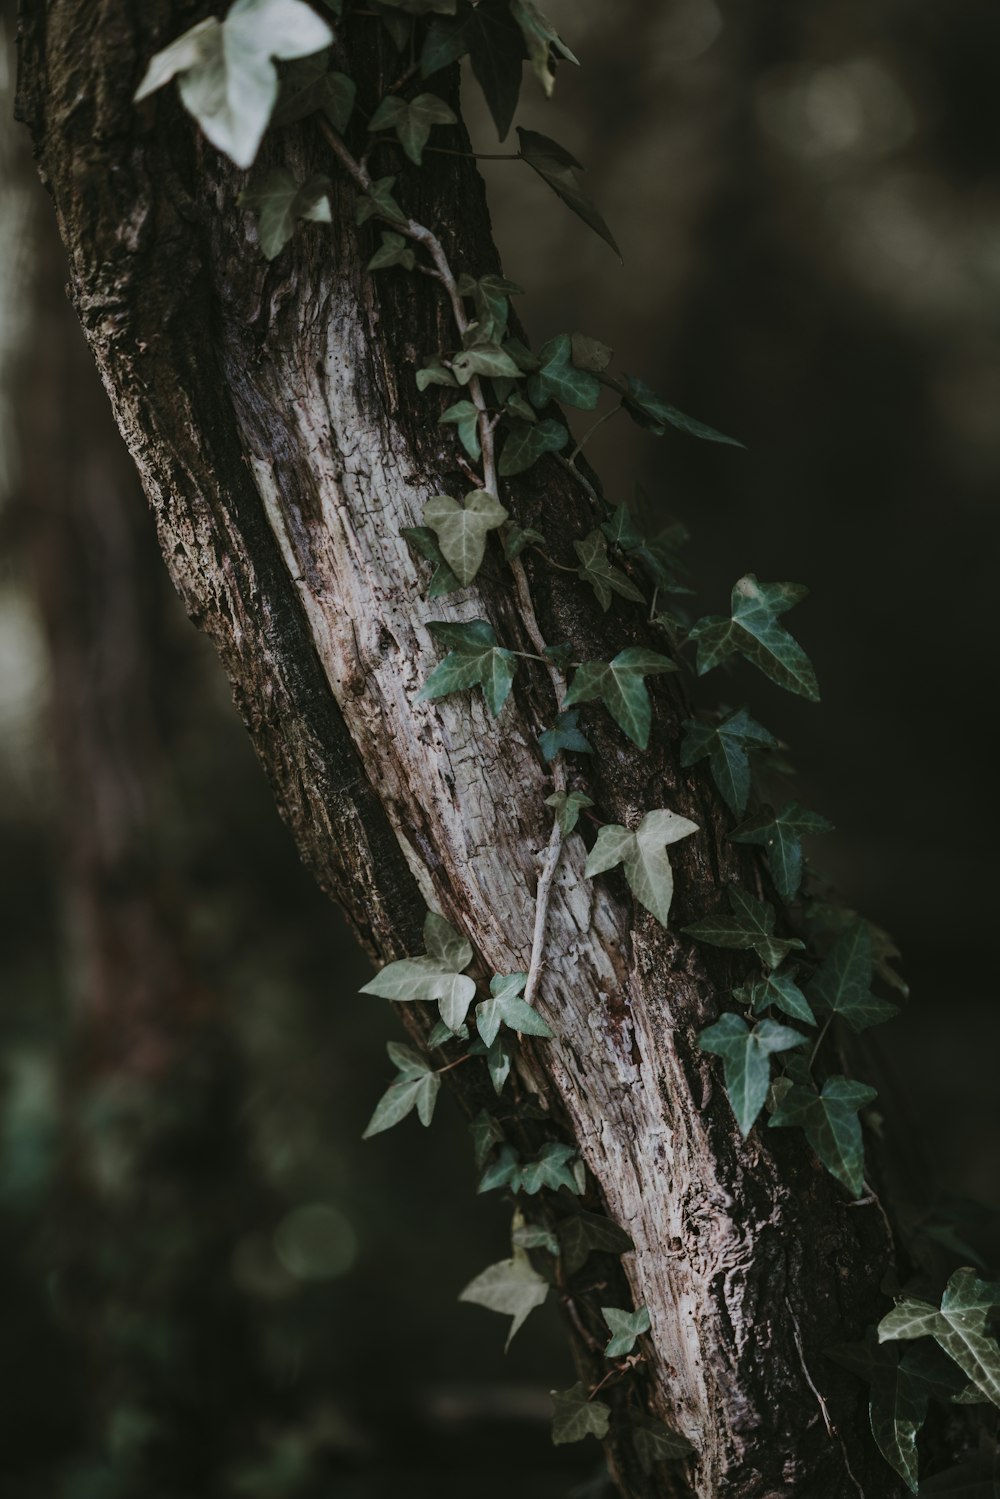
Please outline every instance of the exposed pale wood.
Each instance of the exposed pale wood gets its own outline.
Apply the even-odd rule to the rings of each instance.
[[[354,190],[339,176],[333,230],[312,226],[268,269],[235,202],[241,183],[166,95],[135,111],[130,98],[147,56],[197,15],[189,6],[104,0],[56,0],[25,15],[22,99],[70,255],[72,294],[156,516],[164,557],[193,619],[215,639],[259,754],[302,855],[369,945],[386,957],[417,950],[424,900],[469,934],[486,973],[526,968],[531,951],[536,883],[549,836],[551,780],[535,741],[555,710],[548,673],[525,663],[512,701],[495,723],[476,694],[427,705],[414,700],[437,655],[427,621],[488,616],[505,642],[531,650],[516,590],[497,550],[491,551],[480,589],[429,604],[420,594],[425,580],[400,535],[434,492],[471,487],[457,468],[452,430],[434,425],[441,398],[415,392],[413,369],[449,341],[447,301],[431,281],[394,272],[374,282],[364,274],[370,234],[354,229]],[[651,1309],[653,1354],[645,1386],[656,1410],[690,1437],[700,1456],[686,1472],[692,1494],[746,1499],[895,1495],[897,1484],[865,1438],[861,1388],[822,1355],[873,1319],[888,1248],[877,1211],[848,1209],[846,1197],[791,1132],[740,1139],[714,1063],[694,1043],[746,966],[697,949],[634,906],[619,875],[584,880],[585,843],[569,837],[552,888],[547,954],[536,1000],[558,1039],[523,1045],[522,1073],[578,1143],[608,1211],[637,1244],[625,1263],[635,1301]],[[683,702],[670,682],[653,684],[657,724],[650,754],[636,753],[597,710],[587,724],[599,755],[572,771],[603,819],[634,825],[649,806],[671,806],[703,830],[675,848],[677,926],[717,905],[723,878],[760,879],[748,857],[726,844],[724,815],[703,775],[679,770],[676,747]],[[407,210],[440,229],[456,269],[495,269],[481,187],[469,163],[436,157],[415,185],[400,181]],[[604,658],[644,635],[628,609],[602,616],[576,580],[528,564],[534,604],[545,637]],[[596,520],[594,502],[552,461],[503,493],[520,522],[540,525],[560,560]],[[307,126],[264,148],[272,160],[336,170],[324,141]],[[624,1448],[614,1453],[624,1491],[667,1494],[665,1473],[646,1481]],[[365,99],[379,97],[378,63],[368,32],[353,41]]]

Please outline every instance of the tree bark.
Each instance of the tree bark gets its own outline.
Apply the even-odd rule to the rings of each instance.
[[[307,226],[270,266],[236,200],[245,179],[203,140],[171,95],[137,108],[131,99],[149,56],[204,14],[201,6],[157,0],[52,0],[23,9],[20,101],[69,255],[71,294],[150,501],[167,565],[192,619],[213,638],[274,794],[304,859],[371,951],[386,959],[418,951],[425,904],[433,905],[471,938],[482,974],[527,969],[551,781],[535,741],[555,711],[547,672],[528,666],[498,723],[475,695],[417,704],[416,693],[437,657],[426,622],[489,617],[504,644],[532,650],[522,611],[497,553],[469,593],[427,603],[421,573],[401,535],[436,491],[468,488],[433,392],[417,393],[412,372],[454,341],[444,294],[428,277],[365,274],[372,231],[355,227],[355,192],[311,123],[269,137],[260,160],[335,178],[334,226]],[[799,1138],[758,1130],[741,1140],[715,1063],[695,1042],[748,969],[744,960],[696,948],[678,929],[718,905],[720,885],[735,876],[761,891],[758,866],[726,841],[726,817],[705,775],[678,766],[683,693],[671,680],[654,686],[655,728],[650,752],[635,752],[597,711],[586,722],[597,753],[576,775],[603,819],[632,825],[649,807],[669,805],[703,830],[675,848],[675,930],[666,931],[632,902],[618,876],[585,881],[583,839],[568,838],[552,895],[539,1007],[557,1039],[521,1044],[520,1079],[578,1144],[605,1209],[636,1243],[624,1262],[636,1306],[648,1305],[653,1326],[641,1397],[696,1447],[691,1463],[644,1477],[626,1441],[613,1442],[612,1463],[623,1492],[761,1499],[894,1495],[900,1488],[867,1437],[862,1386],[823,1356],[826,1346],[859,1336],[882,1306],[877,1288],[892,1250],[877,1205],[853,1206]],[[396,185],[405,210],[440,234],[453,267],[479,275],[498,268],[481,183],[471,161],[435,156]],[[602,616],[575,578],[527,563],[535,610],[547,641],[571,640],[583,659],[608,658],[629,643],[657,645],[625,611]],[[504,502],[521,524],[539,526],[559,561],[600,519],[589,495],[551,460],[505,487]],[[367,110],[394,75],[373,19],[357,18],[342,37]],[[591,1378],[594,1358],[580,1342],[581,1368]]]

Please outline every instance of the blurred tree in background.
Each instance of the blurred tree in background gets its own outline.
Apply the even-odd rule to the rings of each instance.
[[[61,287],[66,275],[22,135],[7,123],[2,142],[5,256],[0,613],[0,823],[3,840],[2,1296],[8,1347],[0,1467],[10,1499],[186,1499],[190,1496],[428,1493],[563,1493],[590,1474],[590,1453],[549,1447],[547,1388],[572,1378],[555,1318],[531,1323],[508,1358],[454,1294],[503,1242],[502,1205],[472,1202],[474,1171],[456,1110],[431,1156],[413,1128],[362,1145],[358,1137],[384,1080],[385,1013],[353,999],[368,967],[297,861],[232,708],[214,655],[188,625],[166,581],[140,493]],[[805,782],[840,830],[825,866],[847,898],[893,930],[903,948],[914,997],[887,1042],[898,1087],[888,1107],[912,1119],[915,1162],[933,1160],[940,1191],[1000,1204],[996,1070],[1000,1031],[993,992],[990,678],[1000,456],[998,15],[989,0],[736,4],[553,1],[548,8],[588,62],[553,104],[529,106],[524,119],[577,149],[627,258],[618,274],[523,174],[485,164],[507,273],[531,285],[546,313],[539,340],[565,325],[607,330],[630,366],[747,441],[750,453],[721,465],[694,444],[646,453],[598,436],[593,456],[623,492],[637,479],[691,522],[706,598],[724,600],[731,579],[754,562],[770,576],[807,577],[815,595],[803,636],[824,677],[821,713],[780,706]]]

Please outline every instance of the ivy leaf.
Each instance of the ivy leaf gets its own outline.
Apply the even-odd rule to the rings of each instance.
[[[273,59],[296,59],[329,47],[334,39],[331,29],[304,0],[236,0],[221,23],[214,17],[199,23],[153,57],[134,97],[138,103],[178,75],[181,100],[211,143],[242,169],[251,166],[278,99],[279,81]]]
[[[401,529],[401,534],[407,541],[424,559],[433,564],[434,569],[428,589],[427,598],[440,597],[458,589],[461,585],[443,558],[434,533],[428,527],[409,527]]]
[[[534,406],[540,409],[553,399],[581,410],[591,411],[598,405],[602,385],[594,374],[572,363],[572,345],[570,334],[560,334],[547,342],[539,352],[540,368],[531,377],[528,386],[528,396]]]
[[[492,626],[484,619],[461,624],[431,622],[428,626],[430,633],[452,647],[449,653],[430,675],[415,701],[431,701],[458,691],[480,686],[489,708],[494,717],[500,713],[509,695],[517,665],[516,655],[498,645]]]
[[[417,166],[422,166],[422,153],[434,124],[448,125],[457,123],[457,116],[443,100],[430,93],[423,93],[410,100],[405,100],[397,95],[388,95],[382,100],[369,121],[369,132],[393,129],[407,157]]]
[[[553,418],[548,418],[533,424],[513,422],[499,461],[499,473],[501,477],[512,477],[529,469],[546,453],[561,451],[569,442],[569,434],[565,426]]]
[[[521,1172],[520,1159],[516,1150],[508,1144],[504,1144],[493,1162],[487,1166],[477,1186],[477,1195],[506,1186],[516,1193],[521,1188]]]
[[[458,354],[452,361],[452,371],[460,385],[466,385],[475,374],[490,377],[521,378],[521,372],[509,353],[495,344],[488,342],[472,346]]]
[[[506,560],[511,561],[516,559],[528,546],[544,544],[545,538],[540,532],[532,528],[522,528],[513,524],[505,534],[504,545],[504,553]]]
[[[869,1327],[862,1342],[834,1347],[827,1350],[827,1355],[865,1380],[871,1387],[869,1415],[873,1437],[884,1458],[915,1495],[918,1491],[919,1481],[916,1439],[925,1421],[930,1394],[939,1392],[927,1380],[919,1364],[908,1357],[900,1358],[898,1349],[880,1344],[876,1328]]]
[[[596,842],[588,857],[584,873],[589,878],[622,864],[626,879],[636,899],[666,927],[673,893],[673,873],[665,848],[698,831],[699,825],[666,809],[657,809],[647,812],[634,833],[619,825],[606,825],[600,829]]]
[[[495,1093],[499,1096],[502,1092],[511,1070],[512,1060],[512,1055],[501,1036],[497,1036],[487,1052],[487,1067]]]
[[[359,197],[356,210],[356,221],[359,226],[373,217],[381,217],[393,223],[407,225],[409,220],[392,195],[392,190],[396,180],[395,176],[386,176],[372,182],[368,192]]]
[[[441,1079],[422,1056],[410,1048],[399,1043],[388,1043],[387,1052],[401,1074],[381,1098],[362,1137],[367,1139],[397,1124],[415,1108],[422,1125],[430,1126]]]
[[[634,1249],[634,1245],[629,1235],[610,1219],[578,1208],[573,1214],[561,1220],[558,1229],[566,1271],[571,1275],[575,1274],[583,1267],[591,1252],[600,1252],[619,1256]]]
[[[643,382],[635,377],[626,375],[622,392],[623,404],[629,415],[641,426],[658,436],[666,431],[668,425],[690,435],[709,441],[744,448],[744,444],[689,416],[663,401]]]
[[[508,134],[520,93],[524,42],[520,29],[510,12],[508,0],[480,0],[466,21],[468,48],[473,73],[482,90],[497,129],[499,139],[503,141]]]
[[[600,529],[594,529],[581,541],[574,541],[574,547],[581,566],[577,570],[577,576],[592,587],[601,607],[605,612],[609,608],[613,592],[629,600],[641,603],[645,602],[643,594],[627,575],[611,563],[607,550],[607,540]]]
[[[651,1325],[650,1314],[644,1305],[631,1313],[612,1307],[602,1307],[601,1312],[612,1336],[604,1351],[606,1358],[617,1358],[629,1354],[632,1350],[639,1336],[649,1332]]]
[[[877,1095],[874,1089],[853,1080],[838,1075],[827,1078],[820,1093],[795,1082],[785,1093],[769,1122],[770,1127],[801,1126],[810,1144],[822,1163],[857,1198],[863,1189],[863,1140],[858,1111],[872,1102]]]
[[[516,1246],[527,1249],[534,1248],[543,1248],[555,1258],[559,1256],[560,1249],[558,1239],[552,1231],[539,1226],[532,1225],[515,1228],[512,1234],[512,1243]]]
[[[651,729],[652,709],[644,677],[677,670],[675,663],[661,654],[639,647],[629,647],[622,651],[610,662],[586,662],[577,670],[564,700],[566,707],[582,702],[603,701],[609,713],[625,734],[641,749],[647,749]]]
[[[699,941],[725,948],[754,950],[769,969],[777,968],[790,951],[803,948],[805,944],[798,938],[779,938],[774,935],[776,917],[774,909],[769,903],[760,901],[733,883],[726,888],[732,916],[718,914],[704,918],[684,928],[684,932]]]
[[[566,204],[574,212],[607,243],[622,260],[621,251],[605,221],[588,195],[579,184],[575,173],[584,169],[568,151],[550,138],[537,132],[518,127],[519,151],[522,160],[532,167]]]
[[[471,1281],[458,1297],[460,1301],[475,1304],[513,1318],[505,1347],[509,1348],[510,1342],[533,1309],[545,1301],[549,1289],[548,1282],[534,1270],[525,1251],[515,1246],[512,1257],[489,1267]]]
[[[600,374],[607,368],[613,357],[613,350],[600,340],[575,332],[571,337],[572,362],[578,369]]]
[[[511,13],[521,30],[533,71],[541,84],[547,97],[551,97],[555,81],[550,59],[550,49],[574,64],[579,65],[578,60],[561,39],[533,0],[510,0]]]
[[[550,763],[562,751],[593,754],[593,748],[578,727],[580,714],[577,710],[565,710],[558,715],[555,726],[539,734],[538,738],[545,762]]]
[[[602,1441],[609,1431],[611,1411],[609,1406],[602,1401],[589,1399],[587,1387],[580,1381],[566,1391],[550,1391],[554,1409],[552,1425],[552,1441],[554,1445],[563,1445],[581,1440],[591,1435]]]
[[[424,925],[425,955],[388,964],[359,991],[399,1002],[437,1001],[442,1020],[455,1032],[462,1025],[476,992],[475,981],[461,972],[472,960],[473,952],[471,944],[436,913],[429,912]]]
[[[971,1267],[962,1267],[951,1276],[942,1297],[940,1308],[916,1297],[904,1296],[878,1325],[879,1342],[932,1337],[986,1401],[1000,1408],[1000,1343],[987,1332],[987,1320],[994,1308],[1000,1308],[1000,1282],[982,1282]]]
[[[898,1014],[898,1007],[870,993],[873,971],[872,941],[867,923],[858,919],[836,939],[805,991],[809,1000],[818,1007],[842,1016],[858,1032],[887,1020]]]
[[[454,404],[446,409],[439,419],[439,424],[453,424],[457,426],[459,438],[466,452],[476,462],[481,456],[481,447],[479,435],[479,412],[471,401],[466,400]]]
[[[689,638],[697,643],[697,671],[702,676],[736,652],[740,653],[780,687],[813,701],[819,701],[819,691],[813,667],[802,648],[778,621],[778,616],[802,600],[809,591],[801,585],[790,583],[760,583],[754,574],[747,574],[736,583],[732,592],[732,618],[710,616],[699,620],[690,632]]]
[[[452,19],[435,19],[428,29],[420,56],[420,75],[424,80],[468,54],[470,46],[473,16]]]
[[[727,1093],[742,1135],[747,1136],[765,1103],[770,1085],[770,1057],[772,1053],[804,1045],[808,1039],[797,1031],[769,1019],[762,1020],[751,1030],[741,1016],[729,1012],[699,1034],[698,1043],[701,1049],[722,1056]]]
[[[816,1025],[815,1016],[804,994],[790,973],[769,972],[766,976],[754,979],[741,987],[732,991],[733,997],[750,1007],[754,1014],[760,1014],[768,1008],[773,1007],[794,1018],[811,1025]]]
[[[664,1423],[644,1412],[629,1418],[633,1443],[643,1473],[649,1475],[659,1462],[683,1460],[695,1452],[690,1442],[681,1434],[674,1431]]]
[[[335,129],[341,133],[345,131],[355,105],[356,85],[348,75],[328,68],[330,54],[328,49],[308,57],[289,63],[282,69],[279,99],[270,121],[272,127],[284,126],[298,121],[316,112],[323,112]]]
[[[833,825],[824,817],[803,808],[796,802],[790,802],[776,815],[770,807],[762,810],[736,828],[729,836],[735,842],[758,845],[766,850],[769,869],[779,894],[786,900],[793,900],[800,888],[802,876],[802,836],[833,831]]]
[[[503,1023],[513,1031],[552,1039],[553,1033],[537,1011],[520,997],[525,987],[528,975],[522,972],[510,975],[495,976],[491,982],[490,998],[478,1004],[476,1012],[478,1031],[487,1047],[492,1047]]]
[[[691,720],[685,722],[681,750],[681,762],[686,768],[708,757],[710,770],[718,790],[735,815],[740,816],[745,811],[751,787],[749,753],[752,749],[777,747],[778,740],[749,716],[745,709],[739,708],[716,724],[710,725]]]
[[[448,368],[437,360],[418,370],[415,377],[418,390],[422,392],[432,385],[455,387],[458,383]]]
[[[537,414],[532,406],[520,393],[515,390],[506,398],[504,411],[514,419],[534,423],[538,420]]]
[[[473,298],[479,327],[489,330],[491,337],[498,340],[502,339],[506,331],[509,315],[509,295],[523,294],[523,288],[516,283],[500,276],[491,273],[476,279],[465,274],[459,278],[457,288],[460,296]]]
[[[521,1190],[532,1196],[544,1187],[555,1192],[561,1187],[565,1187],[576,1196],[580,1189],[573,1173],[568,1164],[577,1154],[576,1147],[555,1141],[548,1141],[541,1148],[536,1158],[523,1164],[521,1175]]]
[[[572,833],[578,822],[580,810],[593,805],[593,801],[582,792],[575,791],[568,793],[556,792],[546,798],[546,804],[556,809],[556,814],[560,829],[565,836]]]
[[[462,585],[466,586],[473,581],[484,559],[487,533],[498,528],[509,518],[507,510],[489,493],[479,490],[466,494],[464,506],[448,495],[435,495],[425,506],[423,514],[424,524],[435,532],[444,559]]]
[[[477,1166],[482,1167],[494,1146],[503,1143],[505,1139],[504,1132],[498,1121],[483,1108],[468,1125],[472,1136],[474,1157]]]
[[[382,244],[369,260],[366,268],[370,271],[387,268],[396,265],[402,265],[407,271],[413,271],[415,264],[415,254],[402,236],[394,232],[382,230]]]
[[[301,184],[285,169],[274,168],[260,176],[239,195],[239,205],[253,212],[257,219],[258,236],[261,250],[267,260],[273,260],[293,236],[297,222],[301,219],[328,223],[332,221],[328,194],[332,190],[329,178],[316,174]]]

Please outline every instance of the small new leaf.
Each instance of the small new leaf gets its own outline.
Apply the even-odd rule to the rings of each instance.
[[[491,713],[497,717],[507,700],[515,675],[517,660],[513,653],[499,646],[493,629],[485,619],[461,624],[431,622],[428,627],[433,636],[453,648],[432,672],[417,697],[416,701],[429,701],[480,685]]]
[[[733,841],[761,846],[766,850],[769,869],[776,888],[783,899],[792,900],[798,894],[802,877],[802,836],[833,831],[833,825],[820,815],[802,808],[797,802],[790,802],[778,814],[769,808],[764,809],[737,827],[729,836]]]
[[[592,754],[593,748],[578,727],[580,714],[577,710],[566,710],[559,714],[554,727],[539,734],[538,739],[545,760],[548,764],[562,751]]]
[[[599,1400],[589,1399],[587,1387],[581,1382],[564,1391],[550,1391],[554,1409],[552,1425],[552,1441],[555,1446],[578,1441],[592,1435],[603,1441],[609,1430],[611,1411],[607,1404]]]
[[[489,998],[478,1005],[476,1011],[478,1031],[487,1047],[492,1047],[503,1023],[513,1031],[551,1039],[553,1033],[537,1011],[521,998],[528,976],[524,972],[515,974],[495,976],[491,982]]]
[[[604,1351],[606,1358],[619,1358],[631,1353],[638,1338],[649,1331],[651,1325],[650,1316],[647,1307],[643,1306],[632,1312],[628,1312],[612,1307],[602,1307],[601,1312],[612,1336]]]
[[[585,867],[585,876],[589,878],[622,864],[626,879],[636,899],[663,924],[667,925],[673,890],[673,874],[666,848],[700,830],[697,824],[667,809],[657,809],[646,813],[635,832],[618,825],[606,825],[601,828]]]
[[[700,1049],[722,1056],[727,1093],[742,1135],[747,1136],[765,1103],[770,1085],[771,1071],[770,1058],[772,1053],[804,1045],[807,1038],[789,1027],[785,1027],[770,1019],[764,1019],[750,1029],[742,1017],[730,1012],[700,1033],[698,1040]]]
[[[400,1074],[380,1100],[362,1137],[369,1138],[397,1124],[415,1108],[421,1123],[426,1126],[430,1125],[441,1080],[424,1058],[410,1047],[397,1043],[389,1043],[386,1050]]]
[[[648,747],[652,714],[650,698],[644,681],[645,677],[676,670],[676,665],[669,658],[641,647],[629,647],[622,651],[610,662],[587,662],[577,670],[564,700],[566,708],[581,702],[602,701],[623,732],[642,750]]]
[[[408,218],[391,194],[396,181],[395,176],[387,176],[372,182],[368,193],[359,197],[356,210],[356,223],[361,225],[373,217],[381,217],[393,223],[408,225]]]
[[[384,129],[393,129],[407,157],[417,166],[422,165],[422,153],[434,124],[447,125],[456,123],[457,118],[453,111],[436,95],[424,93],[406,101],[397,95],[388,95],[381,102],[369,122],[368,131],[374,132]]]
[[[862,1192],[864,1168],[862,1131],[857,1112],[871,1103],[877,1095],[874,1089],[840,1075],[826,1078],[821,1093],[795,1082],[784,1092],[777,1109],[769,1121],[770,1127],[801,1126],[813,1150],[826,1167],[856,1198]]]
[[[613,592],[630,601],[641,603],[645,602],[642,592],[624,572],[611,563],[607,550],[607,540],[600,529],[594,529],[583,540],[574,542],[574,548],[580,563],[577,574],[580,579],[592,587],[602,609],[606,611],[610,606]]]
[[[332,188],[329,179],[321,175],[315,175],[302,184],[283,168],[274,168],[259,176],[239,197],[239,204],[256,215],[260,249],[268,261],[273,260],[293,235],[298,221],[302,219],[328,223],[332,220],[328,194]]]
[[[749,751],[761,748],[775,748],[778,742],[770,733],[751,718],[744,708],[740,708],[712,726],[693,720],[686,721],[681,747],[681,763],[686,767],[708,757],[710,770],[716,785],[727,804],[736,816],[741,816],[745,811],[751,787]]]
[[[741,987],[732,991],[733,997],[747,1005],[756,1014],[761,1014],[768,1008],[778,1009],[793,1018],[811,1025],[816,1025],[815,1016],[804,994],[790,972],[770,972],[766,976],[754,979]]]
[[[803,649],[778,621],[777,617],[805,598],[807,591],[802,585],[787,583],[760,583],[754,574],[747,574],[734,585],[731,601],[731,618],[709,616],[697,621],[688,637],[697,643],[697,673],[702,676],[735,653],[740,653],[780,687],[813,701],[819,701],[818,686],[813,668]]]
[[[549,1287],[544,1277],[534,1270],[524,1249],[515,1247],[512,1257],[489,1267],[471,1281],[461,1293],[458,1300],[481,1306],[512,1318],[505,1348],[509,1348],[511,1340],[534,1308],[542,1304],[546,1298]]]
[[[569,793],[556,792],[546,798],[546,804],[554,808],[561,831],[566,836],[572,833],[578,822],[580,810],[593,805],[593,801],[582,792],[574,791]]]
[[[398,265],[409,271],[414,270],[415,256],[413,251],[402,236],[392,231],[382,231],[382,244],[367,263],[367,270],[372,271]]]
[[[472,401],[465,400],[456,403],[446,409],[439,418],[439,424],[456,424],[461,443],[466,452],[473,461],[477,461],[481,456],[481,446],[479,434],[479,413]]]
[[[803,948],[805,944],[798,938],[781,939],[774,935],[776,920],[774,908],[769,903],[760,901],[734,884],[727,886],[727,896],[732,914],[728,916],[720,914],[707,917],[684,928],[684,932],[699,941],[725,948],[754,950],[769,969],[777,968],[790,951]]]

